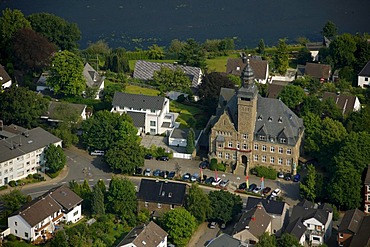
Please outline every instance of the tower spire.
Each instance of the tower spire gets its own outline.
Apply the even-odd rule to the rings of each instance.
[[[247,60],[247,64],[245,68],[243,70],[241,74],[241,77],[242,87],[246,88],[252,85],[253,85],[254,81],[254,73],[252,68],[250,64],[250,60],[248,58]]]

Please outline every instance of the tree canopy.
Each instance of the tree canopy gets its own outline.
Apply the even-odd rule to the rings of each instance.
[[[148,47],[148,53],[149,59],[160,60],[164,58],[165,54],[164,49],[163,47],[159,47],[157,44],[153,44],[153,45]]]
[[[198,223],[200,223],[204,222],[207,218],[211,211],[211,207],[209,198],[208,197],[198,185],[194,184],[193,183],[186,198],[185,204],[185,208],[195,217]]]
[[[329,38],[327,39],[331,39],[334,38],[337,34],[337,28],[335,24],[331,21],[328,21],[324,26],[321,33],[322,33],[323,36]]]
[[[305,94],[304,90],[300,87],[293,85],[288,85],[286,86],[285,86],[281,93],[280,93],[278,97],[291,109],[293,110],[294,109],[301,103],[302,103],[306,95]]]
[[[21,191],[16,189],[14,190],[13,190],[8,193],[0,195],[0,200],[3,204],[4,209],[2,210],[1,214],[3,217],[7,217],[12,213],[17,210],[27,202],[29,201],[27,196],[20,192]]]
[[[301,247],[301,246],[298,240],[294,235],[287,233],[283,233],[279,240],[278,241],[278,246],[283,247]]]
[[[103,215],[105,214],[104,195],[101,188],[97,185],[96,184],[93,188],[91,199],[91,206],[92,214],[95,215]]]
[[[190,128],[187,136],[187,140],[186,151],[187,153],[192,154],[195,149],[195,134],[193,129],[191,128]]]
[[[189,66],[192,66],[199,67],[205,70],[206,66],[205,57],[205,53],[199,43],[197,42],[193,39],[188,39],[185,44],[181,49],[178,56],[179,56],[179,60],[181,64],[185,64]]]
[[[184,92],[190,92],[191,81],[190,79],[184,72],[181,68],[178,68],[174,70],[171,69],[166,67],[162,67],[159,71],[155,71],[153,77],[153,81],[158,85],[161,92],[164,93],[168,91],[175,90],[181,91]]]
[[[63,151],[63,150],[60,146],[56,146],[52,144],[48,146],[48,147],[45,151],[46,168],[47,166],[51,171],[51,173],[55,173],[63,169],[66,163],[66,156]]]
[[[259,247],[276,247],[277,245],[276,237],[274,235],[270,235],[268,232],[264,232],[261,236],[258,237],[258,241],[256,245],[254,246]]]
[[[240,213],[241,209],[242,201],[240,196],[236,195],[233,194],[227,191],[221,190],[219,191],[211,191],[209,194],[209,199],[211,203],[211,212],[209,216],[209,219],[224,223],[225,223],[229,222],[232,218],[234,216]]]
[[[301,193],[303,196],[305,198],[310,201],[314,202],[316,197],[316,172],[315,167],[311,164],[307,166],[307,175],[303,182],[301,184],[300,182],[300,187]]]
[[[288,51],[286,41],[286,39],[279,39],[276,52],[273,58],[274,62],[275,68],[279,74],[284,75],[286,72],[288,68],[289,63],[288,58]]]

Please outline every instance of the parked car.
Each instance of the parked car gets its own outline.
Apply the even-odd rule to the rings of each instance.
[[[246,182],[242,183],[241,183],[238,188],[241,190],[245,190],[247,187]]]
[[[281,194],[281,190],[280,189],[276,189],[271,193],[272,197],[276,197],[280,195]]]
[[[294,177],[293,180],[293,182],[299,182],[300,180],[300,174],[297,173]]]
[[[160,176],[161,170],[159,169],[155,169],[157,170],[153,171],[153,176],[158,177]]]
[[[157,160],[162,161],[169,161],[169,157],[167,156],[159,156],[155,159]]]
[[[150,168],[146,168],[144,172],[144,176],[151,176],[151,169]]]
[[[250,191],[250,192],[254,190],[257,186],[257,185],[253,183],[254,184],[249,185],[248,191]]]
[[[104,156],[105,152],[101,150],[94,150],[90,152],[90,155],[95,156]]]
[[[266,187],[262,190],[262,194],[266,195],[266,194],[270,193],[271,189],[270,187]]]
[[[224,223],[222,223],[220,227],[221,229],[225,229],[226,228],[226,224]]]
[[[186,173],[184,174],[182,179],[185,181],[189,181],[191,177],[191,174],[190,173]]]
[[[291,181],[292,177],[291,173],[286,173],[284,177],[285,180],[287,181]]]
[[[282,178],[283,180],[284,176],[284,173],[282,172],[278,172],[278,176],[277,174],[278,178]]]
[[[215,177],[208,177],[205,181],[206,184],[212,184],[215,179],[213,178]]]
[[[261,192],[262,188],[257,186],[257,187],[254,188],[252,192],[254,193],[258,193],[257,194]]]
[[[227,179],[223,180],[222,179],[222,183],[221,181],[220,186],[224,188],[227,187],[228,183],[229,185],[229,180]]]
[[[160,174],[160,176],[166,179],[168,177],[169,173],[168,171],[161,171]]]
[[[136,167],[135,170],[134,175],[142,175],[143,171],[144,170],[140,167]]]
[[[194,173],[191,177],[190,179],[192,183],[193,182],[199,181],[199,174],[198,173]]]
[[[216,222],[210,222],[209,225],[210,230],[211,229],[215,229],[217,224]]]
[[[176,173],[173,171],[169,172],[169,173],[167,177],[169,179],[173,179],[175,177]]]
[[[208,166],[210,165],[208,160],[206,160],[202,161],[199,165],[199,168],[205,169],[210,167]]]
[[[216,186],[220,184],[222,180],[222,179],[218,177],[218,178],[215,179],[212,183],[213,186]]]
[[[153,158],[152,154],[146,154],[144,158],[147,159],[153,159]]]

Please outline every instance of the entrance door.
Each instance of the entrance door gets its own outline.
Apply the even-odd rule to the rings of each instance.
[[[244,172],[246,174],[248,170],[248,157],[244,155],[242,157],[242,163],[245,169]]]
[[[8,177],[5,177],[4,180],[4,185],[8,184]]]

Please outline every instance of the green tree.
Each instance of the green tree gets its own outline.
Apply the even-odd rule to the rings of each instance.
[[[141,210],[140,211],[138,214],[138,221],[141,223],[145,223],[149,221],[150,219],[150,213],[148,209],[145,208]]]
[[[84,66],[81,60],[78,56],[71,52],[67,51],[63,51],[55,54],[52,60],[52,66],[50,70],[50,75],[47,80],[47,84],[52,88],[55,93],[61,93],[65,95],[73,95],[77,96],[82,94],[86,87],[86,82],[83,76],[83,70]]]
[[[258,237],[258,241],[256,245],[254,246],[259,247],[275,247],[277,246],[277,242],[275,237],[274,235],[270,235],[268,232],[264,232],[261,236]]]
[[[187,136],[187,140],[186,151],[187,153],[192,154],[195,149],[195,134],[193,129],[191,128],[190,128]]]
[[[59,230],[61,231],[57,231],[55,235],[51,240],[50,243],[50,247],[68,247],[70,246],[68,242],[68,237],[65,231],[66,230]]]
[[[106,56],[111,52],[111,49],[110,49],[108,44],[103,40],[98,40],[98,41],[94,43],[90,43],[88,47],[87,47],[85,51],[89,54],[90,57],[95,58],[96,58],[97,55],[101,55]]]
[[[311,164],[307,166],[307,176],[301,184],[300,182],[300,186],[301,194],[302,194],[304,198],[313,202],[315,201],[316,195],[316,172],[315,167]]]
[[[337,28],[336,26],[332,21],[328,21],[323,28],[321,34],[325,37],[329,39],[333,39],[337,34]]]
[[[316,96],[314,95],[310,95],[306,97],[305,97],[301,106],[300,113],[301,116],[304,116],[309,114],[310,113],[320,117],[322,115],[323,111],[323,105],[322,101]]]
[[[181,51],[184,47],[186,43],[177,39],[173,39],[175,40],[172,40],[168,49],[169,52],[172,53],[176,54],[176,55],[180,54]]]
[[[259,43],[258,44],[257,52],[262,55],[264,55],[265,51],[265,44],[263,39],[260,39]]]
[[[328,98],[324,100],[323,101],[322,107],[323,113],[322,111],[323,116],[329,117],[336,120],[341,120],[343,117],[342,113],[340,109],[337,105],[333,98]]]
[[[239,195],[235,195],[227,191],[222,190],[218,191],[211,191],[209,194],[209,199],[211,203],[211,212],[208,218],[219,222],[225,223],[229,222],[232,218],[234,216],[240,213],[241,209],[242,201]]]
[[[153,44],[153,45],[148,47],[148,53],[149,59],[160,60],[164,58],[165,54],[164,49],[163,47],[159,47],[157,44]]]
[[[63,151],[63,150],[60,146],[56,146],[52,144],[50,144],[44,153],[45,157],[44,157],[46,161],[45,166],[49,168],[51,171],[51,173],[55,173],[63,169],[66,163],[66,156]]]
[[[144,151],[142,147],[136,142],[121,140],[115,143],[114,142],[106,153],[104,157],[109,166],[113,170],[120,170],[121,173],[133,174],[136,167],[144,167]]]
[[[283,74],[282,75],[286,73],[289,64],[288,57],[288,51],[286,41],[286,39],[279,39],[279,40],[275,54],[273,59],[274,61],[275,68],[279,74]]]
[[[205,53],[200,45],[193,39],[188,39],[183,47],[179,53],[179,60],[181,64],[185,64],[189,66],[193,66],[203,68],[201,69],[206,69]]]
[[[283,233],[281,237],[278,241],[278,245],[281,247],[301,247],[301,246],[298,240],[294,235],[287,233]]]
[[[153,81],[158,85],[160,90],[162,93],[173,90],[177,90],[181,91],[190,92],[191,81],[189,77],[179,68],[178,68],[174,70],[171,69],[166,67],[162,67],[159,71],[155,71],[153,77]]]
[[[105,214],[104,195],[100,187],[96,185],[93,188],[91,200],[91,204],[92,214],[95,215],[103,215]]]
[[[28,128],[32,127],[37,126],[37,122],[40,117],[47,109],[48,101],[40,95],[23,87],[18,87],[14,85],[10,88],[6,89],[3,93],[0,94],[0,115],[5,124],[16,124]]]
[[[174,244],[179,247],[186,246],[189,240],[196,228],[196,220],[194,216],[185,209],[181,208],[176,208],[164,214],[163,219],[161,220],[163,228],[169,235],[169,240]]]
[[[290,109],[294,109],[300,104],[301,104],[306,96],[304,90],[300,87],[293,85],[286,85],[278,97],[282,100],[280,101],[284,102]]]
[[[207,215],[210,213],[211,209],[210,201],[208,197],[198,185],[194,184],[193,184],[189,190],[189,192],[186,198],[185,204],[185,208],[195,217],[198,223],[199,224],[203,222],[207,219]]]
[[[125,178],[112,177],[112,179],[110,182],[107,197],[109,208],[112,213],[116,214],[126,221],[128,225],[133,226],[136,224],[136,218],[137,202],[135,186],[132,182]]]
[[[28,197],[22,193],[21,194],[20,190],[14,189],[16,190],[13,190],[8,193],[0,195],[0,201],[2,202],[3,206],[4,209],[2,210],[1,215],[5,218],[6,218],[12,213],[20,208],[27,202],[28,202]]]
[[[81,37],[81,33],[77,25],[77,24],[68,22],[64,19],[55,15],[48,13],[35,13],[37,14],[32,14],[27,17],[31,24],[32,29],[46,37],[49,41],[54,43],[58,46],[60,50],[75,50],[78,46],[78,42]]]
[[[343,34],[338,36],[331,42],[329,47],[330,57],[332,58],[334,65],[335,69],[342,68],[346,66],[353,66],[356,61],[355,53],[357,48],[356,45],[356,41],[353,35],[346,33]]]
[[[67,148],[73,145],[78,143],[79,140],[77,135],[74,132],[73,134],[73,129],[72,129],[66,125],[68,124],[61,123],[59,124],[58,124],[57,128],[53,129],[52,133],[56,136],[63,140],[63,144],[62,142],[63,147]]]
[[[300,49],[297,56],[297,62],[298,64],[302,64],[305,65],[307,61],[308,62],[312,61],[311,53],[310,52],[307,47],[304,47]]]
[[[107,189],[105,184],[103,180],[101,179],[100,178],[95,186],[99,188],[100,188],[100,189],[102,192],[104,196],[105,196]]]

